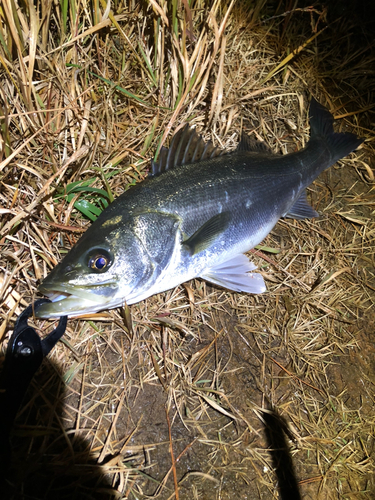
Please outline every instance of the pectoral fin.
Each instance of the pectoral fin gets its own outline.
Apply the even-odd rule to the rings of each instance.
[[[210,268],[204,271],[200,276],[200,277],[225,288],[235,291],[240,292],[242,291],[254,294],[259,294],[266,291],[266,287],[262,276],[257,273],[249,273],[249,271],[253,271],[257,267],[252,263],[251,263],[245,255],[241,254],[225,262]]]
[[[202,226],[189,238],[182,244],[187,248],[190,254],[194,255],[210,247],[228,227],[231,219],[231,214],[228,212],[223,212],[216,215],[210,219]]]
[[[308,203],[305,189],[300,196],[289,210],[285,215],[285,217],[297,219],[302,220],[308,218],[312,218],[320,216]]]

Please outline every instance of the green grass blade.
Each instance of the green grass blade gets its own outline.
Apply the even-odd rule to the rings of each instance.
[[[93,221],[95,221],[97,217],[101,214],[102,210],[86,200],[82,199],[80,200],[79,200],[74,203],[74,207],[78,210],[84,215],[88,218]]]
[[[120,86],[112,82],[112,81],[98,75],[92,72],[88,71],[88,73],[95,77],[99,79],[108,85],[114,88],[127,96],[132,99],[148,107],[150,107],[154,109],[158,107],[148,103],[139,97]]]
[[[277,254],[281,252],[281,249],[276,249],[269,247],[261,245],[258,245],[254,247],[257,251],[258,250],[269,253],[276,254]]]
[[[108,198],[108,193],[104,190],[103,189],[86,186],[76,186],[71,189],[68,191],[67,189],[67,193],[71,194],[72,193],[84,192],[91,193],[96,193]]]
[[[60,0],[61,12],[61,23],[60,25],[62,33],[62,39],[65,35],[67,26],[68,8],[68,0]]]
[[[157,80],[149,61],[146,54],[143,50],[141,45],[139,41],[138,43],[138,46],[146,65],[150,76],[152,80],[153,85],[156,87],[157,85]]]

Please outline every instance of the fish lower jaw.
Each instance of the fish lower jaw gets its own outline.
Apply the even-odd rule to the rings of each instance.
[[[36,315],[37,317],[46,319],[57,318],[64,316],[75,317],[96,313],[105,309],[109,309],[117,306],[112,297],[96,296],[92,293],[92,299],[65,292],[55,291],[43,291],[43,292],[51,302],[42,304],[36,311]]]

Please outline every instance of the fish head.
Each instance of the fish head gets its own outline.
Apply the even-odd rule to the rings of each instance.
[[[54,318],[66,315],[71,316],[78,316],[125,305],[127,299],[138,286],[150,282],[154,273],[154,265],[141,242],[130,228],[122,226],[114,227],[108,227],[94,223],[64,258],[41,283],[38,290],[49,298],[53,302],[44,304],[37,309],[36,316],[43,318]]]

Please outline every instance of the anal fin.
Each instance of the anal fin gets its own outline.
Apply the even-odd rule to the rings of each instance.
[[[218,265],[205,270],[200,276],[202,278],[225,288],[238,292],[245,292],[255,294],[259,294],[266,291],[266,286],[263,277],[257,273],[249,273],[249,271],[253,271],[256,267],[245,255],[240,254],[227,261]]]
[[[297,219],[302,220],[308,218],[320,217],[319,215],[308,203],[305,189],[301,194],[299,198],[297,199],[293,205],[285,215],[285,217]]]

